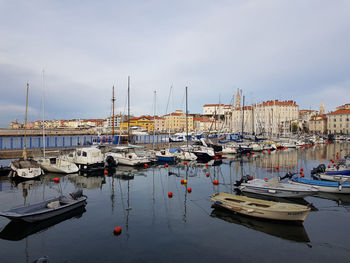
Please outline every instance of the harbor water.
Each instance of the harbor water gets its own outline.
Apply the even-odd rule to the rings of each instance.
[[[311,169],[322,163],[329,164],[331,158],[335,159],[338,152],[341,158],[350,152],[350,143],[344,143],[314,146],[301,149],[289,149],[240,157],[233,156],[207,164],[200,164],[156,165],[138,169],[120,166],[107,174],[88,175],[75,174],[69,175],[45,174],[41,179],[16,183],[11,181],[6,177],[0,177],[0,210],[6,210],[26,204],[31,204],[61,194],[68,194],[81,187],[88,198],[86,207],[52,219],[32,224],[11,222],[5,218],[0,218],[0,259],[1,263],[20,262],[32,262],[47,255],[49,262],[309,262],[350,262],[350,238],[349,234],[350,214],[350,195],[334,194],[324,194],[299,200],[303,204],[312,204],[312,210],[303,224],[295,224],[256,219],[212,208],[210,196],[217,192],[235,193],[233,183],[244,175],[248,174],[258,178],[282,176],[291,171],[298,171],[303,167],[305,176],[309,179]],[[117,225],[123,229],[120,235],[114,235],[113,230]],[[53,179],[60,176],[60,183],[56,184]],[[187,185],[181,185],[181,179],[187,179]],[[213,180],[218,180],[220,185],[213,185]],[[168,192],[172,192],[174,197],[168,198]],[[188,192],[189,186],[193,191]]]

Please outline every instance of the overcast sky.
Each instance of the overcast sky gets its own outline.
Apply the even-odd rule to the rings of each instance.
[[[183,0],[171,1],[157,0],[121,1],[111,0],[99,1],[55,0],[36,1],[0,0],[0,127],[5,127],[16,118],[23,123],[25,101],[26,83],[30,83],[29,108],[29,120],[42,119],[43,69],[45,73],[45,119],[104,118],[111,115],[112,85],[116,86],[117,112],[126,112],[127,76],[131,76],[131,111],[134,115],[153,114],[154,90],[157,91],[157,115],[166,114],[170,85],[174,88],[173,104],[169,104],[169,110],[185,108],[185,85],[189,91],[189,109],[191,113],[201,113],[205,103],[230,103],[234,92],[239,88],[246,96],[246,104],[272,99],[295,100],[301,109],[318,109],[323,100],[327,111],[334,110],[336,106],[350,102],[350,1],[302,0],[285,1],[281,0],[241,1]]]

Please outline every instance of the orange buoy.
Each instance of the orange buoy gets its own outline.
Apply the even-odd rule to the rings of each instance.
[[[192,188],[190,187],[187,188],[188,193],[191,193],[192,192]]]
[[[108,173],[108,171],[106,170],[104,170],[104,174],[107,175]]]
[[[119,226],[118,226],[114,228],[114,234],[116,235],[120,235],[122,231],[122,228]]]
[[[208,173],[206,173],[206,177],[209,177],[211,175]]]
[[[168,197],[171,198],[173,197],[173,193],[172,192],[168,192]]]
[[[181,184],[184,184],[184,179],[181,179]]]
[[[60,178],[56,178],[58,177],[54,178],[54,182],[57,183],[61,182],[60,181]]]
[[[206,163],[205,166],[208,167],[208,163]]]
[[[146,162],[144,165],[144,168],[148,168],[148,164]]]
[[[250,176],[250,178],[252,181],[254,177],[252,176]]]
[[[168,167],[168,163],[166,163],[165,165],[166,169]]]
[[[254,152],[250,153],[253,155],[256,153]]]
[[[187,165],[187,161],[184,161],[184,165]]]

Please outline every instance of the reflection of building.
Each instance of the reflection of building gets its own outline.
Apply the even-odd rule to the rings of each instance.
[[[343,107],[335,111],[327,114],[328,119],[327,130],[328,128],[328,133],[335,134],[350,134],[350,103],[349,105],[349,109],[347,109],[347,104],[340,107]]]
[[[101,188],[102,184],[106,183],[105,182],[105,178],[100,176],[93,176],[89,177],[81,176],[76,174],[72,174],[67,176],[70,182],[73,183],[76,188],[81,188],[92,189]]]
[[[257,158],[256,161],[256,165],[257,167],[266,168],[273,168],[273,170],[275,166],[279,166],[280,169],[287,169],[285,170],[291,169],[289,170],[296,169],[298,166],[298,151],[294,150],[295,149],[291,149],[281,152],[282,153],[273,152],[265,158]]]

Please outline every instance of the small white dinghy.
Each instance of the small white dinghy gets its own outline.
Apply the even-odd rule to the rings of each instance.
[[[251,193],[270,196],[286,198],[302,198],[310,195],[314,195],[318,193],[318,189],[312,186],[300,185],[293,184],[289,182],[280,182],[278,177],[267,180],[259,179],[255,179],[243,182],[239,187],[239,190],[243,192]]]
[[[217,193],[213,195],[212,194],[211,199],[214,207],[221,207],[243,215],[267,219],[288,221],[292,221],[303,222],[306,218],[311,209],[311,208],[306,206],[294,204],[285,203],[269,201],[243,196],[234,195],[226,193]]]

